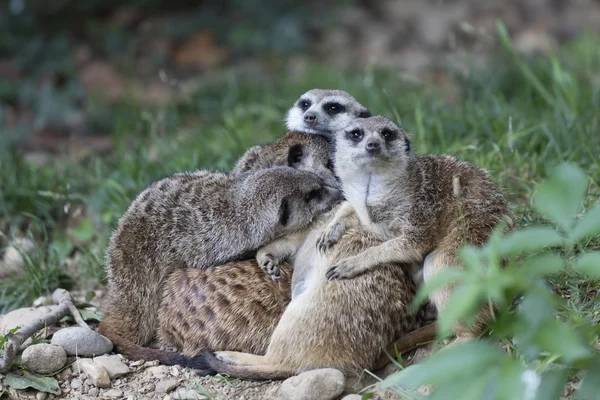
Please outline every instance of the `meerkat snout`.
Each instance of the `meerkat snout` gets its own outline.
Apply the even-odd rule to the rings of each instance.
[[[337,131],[342,129],[357,118],[364,118],[372,116],[370,111],[345,91],[339,90],[312,89],[300,96],[288,112],[286,118],[286,125],[289,130],[330,137]]]

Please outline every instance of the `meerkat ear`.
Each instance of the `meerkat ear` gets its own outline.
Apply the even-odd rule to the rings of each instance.
[[[360,111],[358,115],[358,118],[368,118],[372,116],[371,112],[367,109]]]
[[[296,144],[292,146],[291,146],[288,153],[288,166],[292,167],[296,165],[301,162],[303,156],[303,152],[302,145],[300,144]]]
[[[404,138],[405,148],[406,152],[408,153],[410,152],[411,148],[410,140],[406,137]]]

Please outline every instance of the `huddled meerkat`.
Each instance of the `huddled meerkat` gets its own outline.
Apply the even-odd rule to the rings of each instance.
[[[315,134],[331,138],[334,133],[344,128],[356,119],[371,117],[370,111],[349,94],[342,90],[318,89],[312,89],[301,95],[291,108],[288,111],[286,117],[286,125],[288,130],[301,132],[311,134]]]
[[[356,121],[337,133],[334,161],[347,202],[343,203],[318,242],[319,249],[325,252],[338,242],[348,225],[354,226],[358,220],[366,230],[384,242],[356,255],[339,260],[327,270],[327,280],[359,277],[362,273],[380,268],[382,264],[396,262],[422,266],[422,277],[426,282],[448,266],[461,266],[456,252],[465,244],[480,246],[485,243],[498,223],[505,219],[510,224],[510,209],[501,191],[485,170],[447,155],[417,155],[411,149],[409,138],[404,130],[385,117],[378,116]],[[473,327],[456,326],[456,335],[464,340],[478,334],[487,316],[483,315]],[[441,314],[451,292],[449,287],[434,293],[430,298]]]
[[[175,174],[152,184],[138,195],[120,220],[116,231],[111,238],[106,261],[108,279],[107,294],[104,303],[104,317],[98,330],[108,337],[119,337],[139,345],[148,343],[156,333],[158,309],[166,280],[172,272],[180,268],[208,268],[241,258],[280,237],[289,235],[307,226],[315,217],[331,208],[341,198],[338,190],[329,186],[316,174],[287,167],[275,167],[269,169],[234,175],[202,171]]]
[[[306,370],[325,367],[338,368],[347,374],[358,373],[366,368],[374,368],[382,351],[394,338],[419,328],[424,324],[425,314],[423,310],[413,313],[408,306],[415,293],[415,283],[402,267],[393,263],[383,263],[377,268],[350,281],[342,280],[326,284],[325,272],[337,261],[362,252],[373,246],[378,246],[382,242],[358,224],[348,228],[335,247],[325,255],[317,251],[316,244],[326,223],[312,230],[298,252],[294,266],[292,301],[286,309],[272,335],[266,354],[262,356],[232,351],[204,352],[202,357],[196,359],[195,366],[205,373],[225,373],[234,377],[252,379],[275,379],[284,378]]]

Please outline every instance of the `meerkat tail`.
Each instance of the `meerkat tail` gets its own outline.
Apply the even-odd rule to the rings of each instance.
[[[211,369],[211,368],[202,357],[189,357],[177,352],[162,350],[141,346],[127,339],[120,336],[108,329],[104,329],[101,333],[113,342],[115,349],[118,353],[122,354],[130,360],[148,360],[146,361],[156,360],[165,365],[179,365],[183,367],[193,368],[203,375],[213,375],[217,372]]]
[[[393,355],[397,353],[402,354],[412,350],[436,339],[437,335],[437,325],[433,323],[408,333],[403,336],[398,340],[389,345],[386,349],[387,353],[382,354],[377,363],[375,369],[381,368],[390,362],[390,358],[388,354]]]
[[[285,379],[290,377],[296,375],[297,371],[295,370],[280,364],[263,364],[241,365],[235,365],[226,363],[216,358],[213,352],[206,351],[202,353],[202,357],[210,370],[220,374],[226,374],[232,377],[243,379],[264,380],[276,380]]]

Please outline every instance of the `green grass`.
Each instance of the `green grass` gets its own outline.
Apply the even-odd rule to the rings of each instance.
[[[27,261],[21,278],[0,282],[0,311],[29,304],[36,296],[48,294],[60,284],[89,290],[103,283],[103,255],[107,240],[119,217],[141,189],[152,181],[177,171],[205,168],[227,170],[244,150],[254,144],[272,141],[285,131],[283,121],[285,112],[299,94],[313,87],[341,88],[352,94],[375,113],[390,116],[412,133],[414,146],[418,152],[449,153],[490,170],[496,181],[504,187],[522,226],[540,219],[530,207],[533,186],[543,180],[549,169],[563,161],[570,161],[582,167],[591,180],[586,204],[589,208],[600,195],[600,113],[600,38],[586,36],[562,48],[556,55],[527,59],[514,56],[509,41],[488,69],[475,71],[466,77],[452,71],[437,71],[443,78],[459,87],[459,95],[445,101],[444,88],[427,82],[418,83],[401,80],[397,71],[382,70],[342,71],[322,65],[310,65],[301,77],[288,77],[288,61],[280,61],[273,76],[249,77],[235,68],[195,81],[193,90],[185,99],[162,108],[148,108],[126,101],[110,106],[99,104],[89,112],[100,119],[112,137],[115,149],[110,155],[78,159],[66,153],[41,166],[29,163],[12,150],[16,132],[0,127],[0,228],[3,233],[0,244],[5,246],[13,235],[30,235],[40,247]],[[583,311],[582,319],[598,321],[600,306],[589,293],[593,289],[566,276],[554,284],[574,310]],[[587,243],[590,248],[599,248],[598,240]]]

